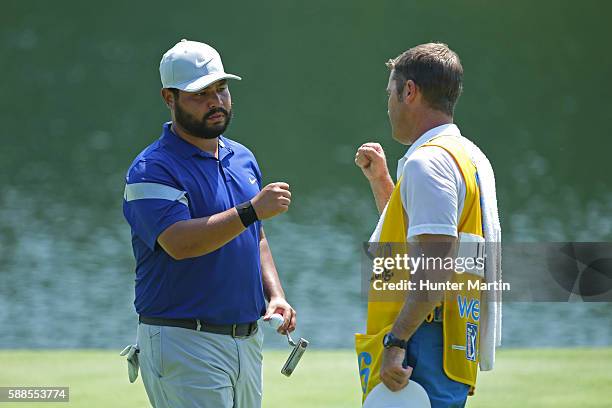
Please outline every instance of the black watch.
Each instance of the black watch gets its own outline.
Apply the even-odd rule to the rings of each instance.
[[[385,349],[387,349],[391,347],[398,347],[402,349],[406,349],[407,347],[407,341],[398,338],[390,332],[383,337],[383,345]]]

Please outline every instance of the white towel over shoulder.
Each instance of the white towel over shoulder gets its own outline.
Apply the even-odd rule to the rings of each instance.
[[[486,243],[485,278],[486,283],[498,282],[502,278],[501,261],[501,229],[498,212],[494,172],[488,159],[478,147],[467,138],[458,136],[477,169],[482,206],[484,236]],[[481,300],[480,343],[480,371],[488,371],[493,369],[495,358],[495,348],[501,345],[502,314],[501,291],[487,291]]]

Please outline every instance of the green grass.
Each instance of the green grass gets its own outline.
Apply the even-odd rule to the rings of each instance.
[[[542,407],[569,408],[612,407],[612,348],[593,348],[589,349],[519,349],[498,351],[496,371],[480,374],[476,396],[468,399],[468,407]],[[100,350],[56,351],[0,350],[0,386],[70,386],[70,403],[7,404],[0,402],[0,407],[52,406],[91,407],[149,407],[140,377],[135,384],[128,383],[125,360],[114,351]],[[291,378],[282,377],[279,371],[288,353],[284,351],[266,351],[264,361],[264,408],[284,407],[301,408],[321,407],[328,408],[359,407],[360,394],[355,355],[351,350],[327,351],[309,350]]]

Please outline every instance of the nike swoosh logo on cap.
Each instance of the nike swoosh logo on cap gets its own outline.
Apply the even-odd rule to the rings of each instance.
[[[195,61],[195,65],[197,68],[201,68],[205,66],[212,61],[212,57],[211,59],[205,60],[202,61],[198,60]]]

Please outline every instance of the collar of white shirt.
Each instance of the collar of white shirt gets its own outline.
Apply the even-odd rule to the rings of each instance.
[[[439,136],[443,134],[448,135],[457,136],[461,136],[459,128],[455,124],[451,123],[438,126],[429,130],[419,137],[409,148],[403,157],[398,161],[397,176],[397,180],[399,180],[403,173],[405,163],[411,154],[424,144],[430,141],[434,138]]]

